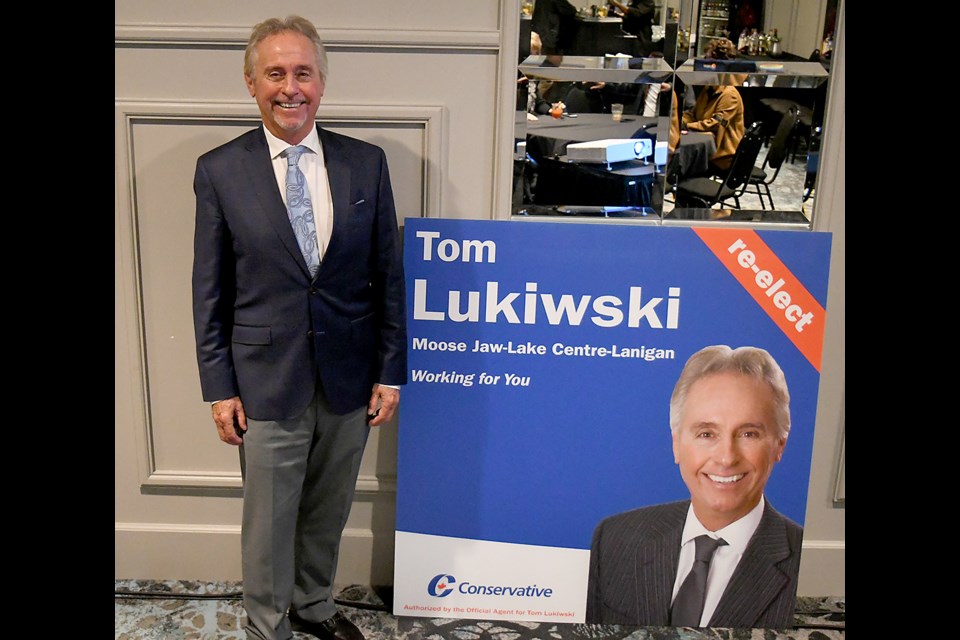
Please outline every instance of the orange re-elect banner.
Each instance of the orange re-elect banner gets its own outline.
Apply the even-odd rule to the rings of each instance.
[[[814,367],[820,372],[824,331],[825,310],[759,236],[756,232],[747,229],[713,228],[693,228],[695,232]]]

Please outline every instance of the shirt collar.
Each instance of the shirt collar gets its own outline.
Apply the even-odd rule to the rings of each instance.
[[[708,531],[697,518],[693,510],[692,501],[688,509],[687,515],[682,535],[681,546],[701,535],[706,534],[713,538],[723,538],[733,551],[743,555],[749,541],[759,524],[762,517],[765,504],[765,499],[762,495],[760,500],[754,508],[740,519],[714,532]]]
[[[262,126],[270,153],[270,158],[275,159],[285,150],[289,147],[294,146],[279,138],[274,135],[263,125]],[[308,148],[316,154],[322,157],[320,142],[316,127],[313,127],[305,138],[299,144]]]

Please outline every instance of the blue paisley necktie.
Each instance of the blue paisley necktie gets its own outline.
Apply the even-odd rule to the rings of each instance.
[[[299,158],[308,149],[303,146],[291,146],[280,154],[287,159],[288,165],[286,175],[286,200],[288,215],[299,246],[310,272],[311,277],[315,276],[319,268],[319,253],[317,235],[311,198],[304,175],[298,165]]]

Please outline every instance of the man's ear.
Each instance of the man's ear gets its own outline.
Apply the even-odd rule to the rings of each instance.
[[[679,465],[679,451],[678,436],[676,432],[672,432],[672,446],[674,458],[674,463]]]
[[[255,85],[252,77],[251,77],[245,73],[244,76],[244,81],[247,87],[249,95],[252,97],[255,97]]]
[[[782,458],[783,453],[785,449],[787,438],[782,438],[777,446],[776,457],[776,462],[780,462]]]

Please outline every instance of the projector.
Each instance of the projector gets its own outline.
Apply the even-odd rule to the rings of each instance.
[[[654,158],[655,165],[666,165],[668,157],[668,143],[664,141],[657,141],[655,145]]]
[[[646,160],[653,152],[652,140],[648,138],[640,139],[607,139],[569,144],[566,149],[567,159],[574,162],[584,162],[611,163],[642,159]]]

